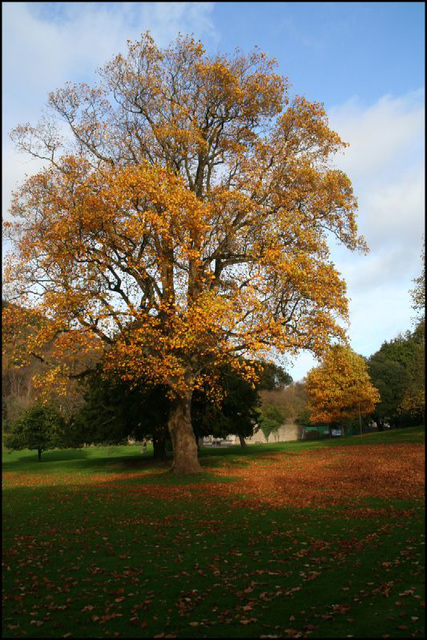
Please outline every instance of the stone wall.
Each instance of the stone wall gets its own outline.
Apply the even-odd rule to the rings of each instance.
[[[283,442],[294,441],[299,439],[299,429],[298,425],[292,424],[286,424],[281,427],[275,432],[271,433],[267,441],[262,431],[263,430],[259,430],[250,438],[245,439],[248,444],[257,443],[264,443],[273,444],[279,442]]]

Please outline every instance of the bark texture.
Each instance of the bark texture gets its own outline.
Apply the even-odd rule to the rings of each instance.
[[[191,419],[191,404],[192,392],[185,395],[177,396],[172,404],[169,419],[168,426],[172,442],[174,459],[170,471],[176,473],[201,473],[203,470],[198,461],[198,452],[196,439],[192,428]]]

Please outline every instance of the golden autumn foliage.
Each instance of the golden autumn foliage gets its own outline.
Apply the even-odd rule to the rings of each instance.
[[[305,379],[305,388],[308,398],[308,407],[310,414],[310,422],[315,423],[329,422],[336,423],[344,419],[369,414],[380,400],[379,391],[372,385],[365,360],[346,346],[334,345],[324,357],[320,366],[309,371]]]
[[[289,98],[287,80],[275,73],[275,62],[262,53],[208,56],[201,43],[184,36],[161,51],[148,34],[130,45],[127,57],[118,55],[101,70],[99,86],[69,85],[49,95],[50,112],[69,126],[71,140],[65,141],[50,120],[18,127],[11,135],[19,148],[49,162],[46,168],[23,184],[15,193],[11,212],[17,220],[5,228],[14,245],[5,273],[7,298],[39,312],[49,320],[49,330],[38,333],[38,347],[48,340],[55,342],[57,355],[66,355],[56,367],[56,377],[67,374],[73,354],[88,349],[95,341],[106,369],[130,381],[143,377],[168,386],[176,401],[176,420],[171,416],[170,428],[175,434],[187,432],[186,456],[196,455],[191,439],[190,407],[192,390],[207,382],[214,385],[215,371],[225,362],[244,369],[243,374],[250,379],[256,375],[246,360],[267,357],[272,352],[295,354],[303,347],[320,356],[334,339],[343,340],[348,313],[345,284],[330,259],[326,236],[331,233],[349,249],[367,250],[363,237],[358,237],[355,219],[356,201],[348,177],[329,163],[334,154],[346,146],[329,127],[323,106],[298,96]],[[181,447],[172,435],[175,450]]]

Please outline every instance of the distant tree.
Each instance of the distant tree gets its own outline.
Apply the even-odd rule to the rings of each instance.
[[[9,423],[15,422],[36,400],[36,396],[33,383],[33,377],[41,372],[43,365],[38,361],[34,360],[24,365],[20,355],[20,346],[23,350],[28,334],[32,329],[30,323],[24,330],[17,324],[12,321],[2,327],[2,399],[3,419]],[[2,299],[2,310],[15,306]]]
[[[379,392],[380,396],[380,400],[373,410],[371,417],[377,424],[379,430],[382,431],[386,422],[394,427],[397,426],[401,417],[400,412],[400,408],[409,379],[407,370],[404,365],[399,362],[392,359],[380,349],[368,359],[368,369],[372,382]]]
[[[386,421],[393,427],[399,427],[414,424],[423,419],[425,402],[425,384],[424,325],[420,322],[413,332],[409,331],[401,334],[391,341],[385,341],[377,352],[368,359],[368,370],[374,385],[378,388],[380,395],[380,402],[376,405],[372,417],[377,423],[380,430],[383,426]]]
[[[371,413],[380,399],[378,391],[373,385],[370,378],[365,360],[348,347],[335,345],[325,356],[320,366],[309,371],[305,379],[306,391],[309,399],[310,421],[314,423],[341,423],[346,419]]]
[[[275,389],[264,389],[260,390],[260,394],[262,401],[262,405],[272,405],[277,407],[285,416],[286,421],[297,423],[297,420],[307,413],[307,404],[308,400],[306,394],[303,382],[295,382],[291,381],[290,383]]]
[[[282,389],[291,384],[292,382],[292,377],[281,366],[271,362],[265,362],[263,366],[257,386],[259,390],[273,391]]]
[[[402,413],[408,412],[411,416],[420,417],[424,424],[425,418],[425,344],[424,340],[416,344],[413,359],[408,368],[408,383],[403,395],[402,401],[399,408]]]
[[[65,382],[59,393],[54,383],[50,388],[39,384],[49,372],[49,368],[45,362],[45,358],[52,359],[53,355],[51,345],[47,345],[37,353],[37,357],[33,357],[32,349],[33,341],[38,332],[46,321],[46,317],[25,307],[2,300],[3,321],[7,316],[7,321],[2,324],[2,402],[4,419],[11,423],[17,420],[32,405],[42,402],[55,406],[65,416],[71,415],[82,404],[82,399],[71,379]],[[93,364],[93,350],[88,355],[83,352],[79,354],[79,366],[84,366],[89,363]]]
[[[283,424],[290,414],[289,409],[282,401],[284,392],[292,383],[292,377],[280,366],[274,363],[265,363],[263,372],[257,386],[261,400],[261,406],[258,410],[258,425],[267,440],[272,432],[277,431]]]
[[[415,287],[411,292],[413,303],[413,307],[417,314],[415,330],[413,334],[416,343],[412,360],[408,367],[408,373],[409,381],[400,407],[403,412],[407,411],[414,416],[420,416],[424,424],[425,418],[425,245],[422,255],[422,271],[420,276],[415,279]]]
[[[62,447],[64,444],[65,423],[63,418],[58,410],[54,407],[39,404],[35,404],[27,409],[21,417],[10,425],[10,428],[5,435],[4,444],[7,448],[17,450],[26,449],[37,450],[39,462],[41,459],[42,452],[57,447]]]
[[[298,425],[308,425],[310,422],[310,412],[308,406],[308,400],[305,406],[300,407],[296,415],[295,419],[295,423]]]
[[[419,337],[416,332],[407,331],[400,334],[395,338],[389,341],[384,341],[380,348],[381,354],[383,358],[397,362],[403,366],[407,371],[413,359],[415,350],[415,346],[418,341]]]
[[[268,441],[270,434],[276,432],[282,426],[284,422],[286,417],[276,406],[272,405],[264,405],[261,409],[259,413],[259,417],[258,421],[260,428],[264,435],[267,441]]]

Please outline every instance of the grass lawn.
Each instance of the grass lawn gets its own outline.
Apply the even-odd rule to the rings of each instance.
[[[138,637],[179,638],[296,637],[327,638],[357,637],[424,638],[424,428],[411,428],[342,439],[202,450],[200,457],[205,473],[180,478],[166,472],[167,465],[152,463],[150,449],[142,456],[139,446],[94,448],[44,452],[40,463],[35,452],[3,453],[3,637]]]

